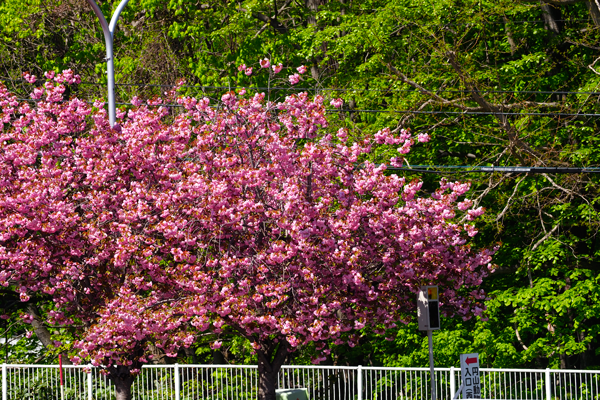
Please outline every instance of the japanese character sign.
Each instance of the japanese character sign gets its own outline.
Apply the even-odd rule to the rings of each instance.
[[[461,371],[461,375],[463,383],[462,396],[463,399],[481,399],[480,375],[479,362],[479,357],[478,353],[472,353],[470,354],[462,354],[460,357]]]

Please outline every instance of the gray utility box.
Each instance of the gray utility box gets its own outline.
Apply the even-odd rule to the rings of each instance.
[[[439,297],[438,286],[425,286],[420,288],[417,299],[417,305],[419,330],[440,330],[439,302]]]
[[[305,388],[299,388],[295,389],[276,389],[276,400],[308,400],[308,390]]]

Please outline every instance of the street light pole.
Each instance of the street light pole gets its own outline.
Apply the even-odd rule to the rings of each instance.
[[[108,96],[108,107],[109,119],[111,127],[115,125],[116,119],[116,111],[114,87],[115,87],[114,74],[114,52],[113,54],[114,32],[121,12],[127,4],[129,0],[122,0],[113,14],[109,24],[105,18],[101,10],[94,0],[87,0],[100,22],[104,35],[106,50]]]

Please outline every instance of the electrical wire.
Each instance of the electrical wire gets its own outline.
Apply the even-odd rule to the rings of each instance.
[[[399,167],[387,166],[387,170],[398,171],[403,171],[417,173],[450,174],[481,173],[520,173],[539,174],[543,173],[558,174],[575,174],[600,173],[600,167],[537,167],[515,166],[467,166],[445,165],[415,165],[407,167]],[[163,104],[159,106],[174,107],[182,107],[181,105]],[[36,102],[40,100],[28,99],[16,99],[19,101],[25,101]],[[130,103],[115,103],[118,105],[133,105]],[[455,170],[453,171],[443,171],[442,169]],[[385,110],[378,110],[384,113]]]
[[[387,166],[388,170],[426,173],[445,174],[483,173],[518,173],[541,174],[545,173],[552,174],[579,174],[600,173],[600,167],[538,167],[516,166],[460,166],[438,165],[415,165],[407,167],[397,167]],[[442,169],[449,169],[455,171],[445,171]]]
[[[417,89],[395,89],[391,88],[387,89],[357,88],[318,88],[296,87],[272,87],[232,86],[205,86],[183,85],[180,88],[191,89],[196,89],[202,91],[207,89],[224,90],[236,90],[240,89],[253,90],[261,90],[265,91],[274,90],[302,91],[361,92],[393,92],[416,93],[427,94],[422,91]],[[571,94],[600,95],[600,91],[596,92],[568,91],[557,90],[553,91],[508,90],[481,90],[480,93],[513,93],[536,94],[549,94],[560,95]],[[151,84],[134,83],[130,84],[114,84],[118,87],[149,87],[172,88],[179,85],[165,85]],[[436,93],[471,93],[472,91],[464,89],[433,89],[429,92]],[[102,86],[107,86],[104,83],[82,82],[79,85]],[[16,82],[28,82],[23,79],[18,79],[0,78],[0,80]]]
[[[385,110],[363,109],[346,109],[342,110],[336,109],[326,109],[326,112],[331,113],[372,113],[376,114],[385,113],[412,114],[418,114],[435,115],[439,114],[460,115],[483,115],[487,116],[494,115],[523,116],[538,116],[561,117],[600,117],[600,114],[594,113],[528,113],[506,112],[476,112],[464,111],[460,112],[456,111],[439,111],[433,110],[429,111],[417,110],[397,110],[393,109]],[[178,104],[160,104],[159,106],[174,108],[183,108],[183,106]],[[17,98],[17,101],[37,102],[42,100],[27,99]],[[118,105],[133,106],[132,103],[119,102],[114,104]],[[89,104],[93,103],[88,101]]]

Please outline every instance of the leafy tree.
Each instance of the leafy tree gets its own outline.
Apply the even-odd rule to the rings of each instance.
[[[387,129],[359,142],[350,143],[341,131],[336,139],[319,133],[327,124],[322,96],[311,100],[305,92],[280,102],[265,102],[265,94],[226,93],[218,105],[211,107],[207,98],[179,97],[184,112],[172,116],[159,98],[144,105],[135,97],[133,109],[118,112],[118,124],[111,128],[101,101],[92,106],[76,98],[64,102],[65,84],[77,84],[80,78],[68,70],[58,75],[47,73],[48,81],[31,94],[38,101],[34,107],[19,102],[4,87],[0,93],[3,119],[8,126],[1,138],[2,200],[0,210],[0,284],[14,288],[24,302],[37,292],[52,298],[54,309],[48,312],[52,324],[73,327],[75,363],[87,359],[103,367],[115,385],[118,400],[129,400],[134,377],[152,355],[152,346],[163,348],[169,357],[175,357],[179,348],[191,346],[198,331],[219,333],[225,324],[250,340],[259,360],[259,398],[274,399],[278,370],[297,346],[317,341],[321,350],[328,341],[356,343],[351,331],[370,325],[379,330],[394,327],[414,306],[414,294],[421,285],[434,281],[445,284],[444,311],[465,318],[482,313],[483,292],[472,287],[480,284],[489,267],[491,251],[474,252],[467,241],[478,232],[469,222],[484,213],[469,200],[457,201],[470,185],[444,181],[430,198],[416,196],[422,184],[386,174],[386,167],[373,164],[366,159],[373,147],[398,146],[401,154],[407,154],[415,141],[406,130],[395,136]],[[427,135],[418,135],[419,142],[427,142]]]

